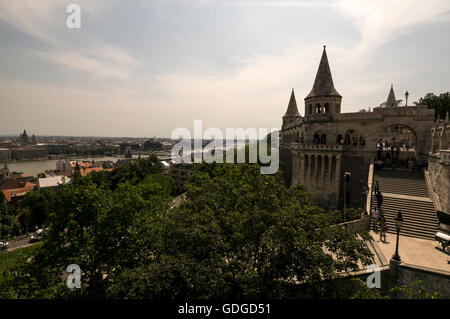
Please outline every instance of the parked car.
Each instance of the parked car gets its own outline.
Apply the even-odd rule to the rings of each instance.
[[[0,244],[0,251],[5,250],[8,248],[9,244],[10,243],[1,241]]]
[[[36,234],[34,234],[30,237],[29,242],[30,243],[38,242],[38,241],[42,240],[42,239],[44,232],[42,229],[38,229],[35,233]]]

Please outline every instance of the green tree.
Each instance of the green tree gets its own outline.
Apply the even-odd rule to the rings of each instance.
[[[51,212],[48,220],[49,228],[41,248],[31,263],[21,263],[11,276],[10,281],[17,292],[17,297],[23,298],[72,297],[82,297],[103,298],[111,278],[122,271],[122,268],[135,268],[140,259],[146,257],[147,243],[152,240],[152,220],[169,208],[170,198],[151,185],[145,184],[140,185],[120,184],[114,191],[101,187],[89,182],[62,186],[53,212]],[[83,282],[87,284],[73,294],[69,294],[62,281],[62,275],[69,264],[78,264],[83,272]]]
[[[152,259],[135,269],[128,269],[115,278],[108,289],[109,297],[154,298],[295,298],[300,288],[305,296],[332,297],[334,292],[329,285],[326,290],[322,284],[324,280],[338,278],[341,272],[358,269],[358,261],[369,264],[371,254],[364,242],[341,227],[333,227],[334,219],[313,204],[308,193],[300,186],[286,188],[281,174],[262,176],[258,165],[212,164],[202,164],[195,168],[195,172],[187,183],[187,200],[178,207],[167,212],[162,220],[159,244]]]
[[[46,223],[51,212],[54,208],[55,202],[55,195],[54,191],[47,189],[42,189],[35,192],[30,192],[26,194],[21,204],[24,207],[29,208],[30,211],[29,226],[34,227],[41,227]]]
[[[439,115],[441,119],[445,119],[447,111],[448,112],[450,112],[450,92],[445,92],[447,93],[443,93],[438,96],[432,93],[429,93],[425,95],[425,97],[420,98],[418,102],[419,105],[427,105],[429,109],[434,109],[435,111],[435,118],[438,118]]]

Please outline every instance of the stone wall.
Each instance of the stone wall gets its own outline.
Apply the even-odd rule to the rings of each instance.
[[[440,204],[442,211],[450,212],[450,150],[444,151],[442,149],[440,154],[432,154],[428,155],[429,164],[428,169],[428,174],[431,187],[433,191],[437,194]]]
[[[423,285],[425,289],[429,292],[437,292],[441,298],[450,298],[450,273],[437,270],[420,267],[413,265],[405,264],[401,263],[397,268],[391,266],[391,274],[392,278],[397,278],[396,285],[406,285],[411,286],[414,282],[419,281],[423,281]],[[396,271],[395,275],[392,271]]]
[[[360,219],[352,221],[339,224],[340,226],[344,227],[349,231],[353,233],[361,231],[366,230],[369,228],[369,224],[370,220],[368,216],[367,215],[363,215]]]

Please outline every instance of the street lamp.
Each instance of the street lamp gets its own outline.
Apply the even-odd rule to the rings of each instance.
[[[396,224],[397,236],[396,245],[396,249],[395,253],[392,257],[392,261],[393,260],[400,263],[401,259],[398,253],[399,237],[400,230],[402,226],[403,222],[402,213],[400,209],[395,219]]]
[[[408,106],[408,100],[409,94],[407,90],[405,94],[406,102],[406,106]]]

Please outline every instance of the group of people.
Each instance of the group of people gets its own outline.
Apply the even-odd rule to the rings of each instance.
[[[382,138],[378,140],[378,149],[381,151],[387,151],[391,150],[401,149],[405,151],[409,151],[410,149],[414,149],[416,144],[415,140],[410,138],[411,139],[407,142],[404,138],[401,142],[397,142],[397,138],[392,138],[392,142],[390,143],[386,140],[383,142]]]
[[[377,182],[376,180],[374,189],[376,196],[377,207],[376,209],[372,209],[371,215],[375,231],[379,230],[380,236],[380,241],[386,241],[386,233],[388,230],[388,228],[384,214],[381,208],[383,199],[380,189],[378,180]]]
[[[391,168],[393,172],[398,168],[406,168],[410,172],[416,169],[419,173],[424,169],[428,169],[428,161],[426,157],[422,155],[421,159],[417,159],[414,157],[410,157],[399,159],[399,151],[398,146],[395,152],[391,148],[391,152],[387,152],[384,155],[379,148],[377,154],[377,158],[375,158],[373,162],[374,164],[374,168],[377,172],[385,168]]]
[[[375,231],[379,231],[380,237],[380,241],[386,241],[386,233],[388,230],[388,228],[384,214],[382,210],[377,208],[378,209],[372,209],[372,213],[371,211],[372,217],[373,227]]]

